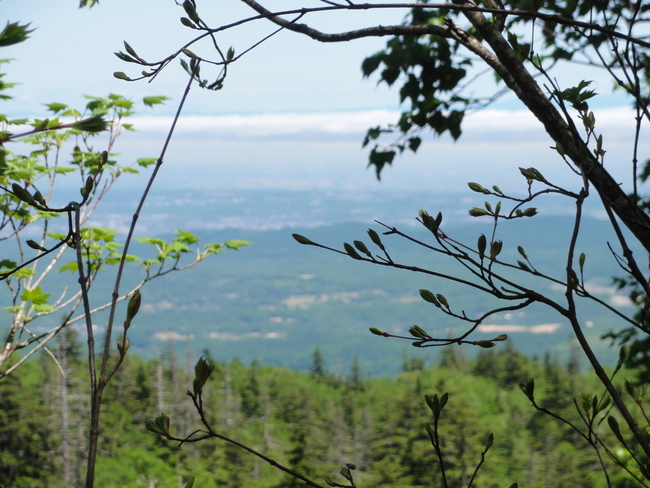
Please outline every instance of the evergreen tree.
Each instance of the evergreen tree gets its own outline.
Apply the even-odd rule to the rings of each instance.
[[[48,421],[51,412],[42,403],[43,398],[38,394],[38,390],[25,389],[20,375],[9,375],[0,382],[0,486],[22,488],[46,488],[51,486],[60,475],[60,469],[53,454],[54,448],[54,433]]]
[[[310,376],[313,378],[324,378],[326,374],[324,364],[324,360],[321,353],[319,348],[317,346],[313,352],[311,364],[309,368]]]

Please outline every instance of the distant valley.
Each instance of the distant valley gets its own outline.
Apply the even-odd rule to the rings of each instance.
[[[255,358],[266,364],[308,369],[315,346],[320,348],[330,371],[346,376],[356,357],[364,373],[374,376],[392,375],[401,370],[404,355],[426,358],[429,363],[437,360],[440,348],[415,349],[406,341],[378,337],[367,332],[370,326],[405,336],[413,323],[443,338],[460,331],[463,326],[418,297],[420,287],[446,295],[453,309],[475,317],[495,302],[464,287],[419,274],[362,263],[331,252],[297,244],[291,237],[292,231],[333,247],[342,248],[342,243],[359,239],[372,246],[366,232],[369,226],[380,232],[382,227],[371,222],[376,217],[430,243],[433,236],[415,222],[418,207],[435,214],[440,209],[446,214],[442,229],[453,238],[474,247],[479,233],[488,233],[492,228],[466,215],[466,210],[481,202],[462,201],[465,196],[440,196],[397,194],[337,194],[332,192],[180,193],[154,196],[143,214],[138,234],[167,236],[177,227],[194,232],[203,243],[237,239],[250,240],[251,246],[210,257],[195,268],[149,283],[143,291],[143,309],[129,332],[133,351],[148,357],[172,346],[178,355],[195,357],[207,349],[216,359],[238,358],[248,364]],[[516,246],[522,245],[537,268],[561,279],[565,249],[572,223],[562,207],[531,218],[500,225],[498,237],[504,241],[503,255],[517,260]],[[563,361],[570,351],[570,329],[557,313],[540,306],[492,317],[476,332],[476,339],[488,339],[505,332],[525,355],[558,354]],[[591,218],[584,220],[584,236],[577,249],[586,253],[585,280],[600,299],[632,312],[626,297],[611,287],[611,275],[621,275],[605,243],[605,222]],[[463,272],[455,263],[393,235],[383,239],[394,260],[447,273]],[[129,220],[134,197],[118,199],[96,216],[94,225],[123,228]],[[590,304],[583,305],[587,333],[593,340],[618,324],[613,316]],[[92,292],[97,302],[110,294],[109,274]],[[601,357],[610,361],[617,355],[604,341],[597,348]],[[561,291],[543,282],[538,289],[561,300]],[[143,273],[135,264],[126,279],[134,283]],[[458,353],[473,357],[477,348],[454,346]],[[147,258],[148,249],[141,245],[133,249]],[[533,285],[531,278],[523,275],[524,282]]]

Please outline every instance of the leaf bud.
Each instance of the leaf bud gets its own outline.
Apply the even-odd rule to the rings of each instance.
[[[536,208],[530,207],[531,208],[527,208],[522,211],[521,216],[526,217],[531,217],[537,214],[537,210]]]
[[[610,428],[616,437],[619,441],[624,442],[623,436],[622,436],[619,425],[617,421],[614,417],[610,415],[607,419],[608,424]]]
[[[526,259],[527,259],[527,256],[523,248],[524,247],[518,246],[517,249],[520,255]]]
[[[41,251],[46,251],[48,250],[33,240],[32,239],[28,239],[26,242],[26,243],[30,248]]]
[[[479,346],[483,348],[491,348],[495,346],[495,345],[492,341],[486,340],[480,340],[475,342],[475,345]]]
[[[449,308],[450,308],[447,300],[445,296],[441,294],[436,294],[436,297],[442,306],[449,310]]]
[[[479,256],[482,260],[484,257],[487,244],[486,236],[483,234],[481,234],[478,239],[477,247],[478,249]]]
[[[33,195],[33,198],[35,201],[43,206],[46,206],[47,204],[44,198],[44,197],[40,191],[36,191]]]
[[[185,26],[190,28],[195,29],[197,28],[191,20],[185,17],[181,17],[180,20],[181,23]]]
[[[491,447],[493,443],[494,437],[493,433],[489,433],[486,439],[485,444],[485,451],[486,451]]]
[[[83,196],[86,197],[90,194],[94,186],[94,179],[92,175],[88,176],[85,183],[84,192]]]
[[[429,339],[430,337],[422,328],[416,325],[413,325],[409,330],[410,334],[417,338],[424,339]]]
[[[503,242],[499,240],[495,241],[490,242],[490,258],[491,260],[495,260],[496,258],[500,253],[502,249]]]
[[[20,200],[28,204],[32,205],[35,203],[33,198],[31,194],[27,190],[17,183],[12,183],[12,191],[15,196]]]
[[[469,215],[473,217],[479,217],[487,215],[489,215],[489,213],[485,210],[475,207],[469,210]]]
[[[195,8],[194,2],[193,2],[189,0],[185,0],[182,5],[189,18],[195,23],[199,23],[200,20]]]
[[[519,384],[520,388],[531,402],[531,403],[535,404],[534,395],[534,379],[531,379],[527,384],[522,383]]]
[[[350,257],[356,260],[362,260],[361,256],[357,253],[355,249],[349,243],[345,242],[343,245],[346,252]]]
[[[525,271],[530,272],[531,272],[531,270],[528,266],[527,264],[522,261],[518,260],[517,262],[520,268]]]
[[[353,242],[356,248],[360,251],[368,256],[368,257],[372,258],[372,255],[363,242],[358,240],[353,241]]]
[[[507,340],[508,336],[505,334],[500,334],[500,335],[493,339],[491,340],[494,341],[498,341],[498,342]]]
[[[130,298],[127,308],[127,314],[126,321],[130,326],[130,323],[137,314],[139,310],[141,303],[141,292],[137,289]]]
[[[128,350],[130,346],[130,341],[128,338],[124,339],[124,342],[120,341],[118,341],[117,346],[117,348],[121,356],[124,356]]]
[[[382,251],[386,251],[377,232],[371,229],[368,229],[367,233],[375,245],[377,245]]]
[[[419,292],[421,297],[426,301],[433,304],[437,307],[440,308],[440,303],[436,297],[431,291],[424,289],[420,289]]]
[[[385,332],[375,327],[372,327],[368,329],[372,334],[384,337],[388,337],[388,334]]]
[[[113,73],[114,78],[115,78],[127,81],[131,81],[127,74],[121,71],[117,71]]]
[[[186,48],[182,48],[184,49],[181,49],[181,52],[187,56],[194,59],[198,59],[199,57],[194,53],[190,50]]]
[[[298,234],[293,233],[292,236],[298,243],[305,245],[316,245],[314,242],[307,238],[299,234]]]
[[[468,187],[473,191],[479,193],[488,194],[491,192],[485,188],[481,185],[475,182],[468,182]]]

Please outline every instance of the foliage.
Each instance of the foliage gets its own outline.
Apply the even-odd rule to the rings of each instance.
[[[130,346],[127,332],[140,307],[142,286],[147,282],[170,272],[192,267],[209,255],[247,245],[242,241],[230,241],[223,244],[209,244],[201,250],[197,237],[180,229],[172,242],[156,241],[158,252],[154,259],[145,261],[127,253],[138,216],[164,156],[171,132],[159,158],[142,158],[125,167],[114,160],[114,145],[123,130],[134,131],[128,120],[134,113],[134,102],[119,95],[111,94],[106,97],[89,97],[83,113],[60,102],[45,105],[54,119],[12,119],[0,114],[0,214],[0,240],[13,244],[13,250],[5,246],[5,257],[0,264],[0,280],[4,281],[9,296],[11,320],[0,354],[0,379],[6,378],[38,350],[45,350],[59,367],[63,382],[62,389],[67,390],[68,368],[48,348],[48,343],[60,332],[78,321],[85,322],[88,346],[89,418],[87,453],[86,486],[93,487],[99,436],[99,421],[103,392],[123,361]],[[41,442],[43,426],[20,413],[20,404],[10,403],[4,406],[14,414],[4,418],[6,454],[2,462],[6,480],[23,479],[14,486],[36,486],[29,478],[38,478],[51,469],[33,451]],[[117,242],[117,231],[87,225],[94,211],[120,177],[153,165],[154,169],[136,211],[125,243]],[[112,296],[107,303],[92,307],[89,291],[106,266],[118,267]],[[120,294],[121,278],[126,262],[141,261],[145,271],[145,277],[127,293]],[[47,291],[49,274],[57,268],[61,271],[71,271],[76,278],[76,285],[69,295],[67,286],[55,296]],[[8,23],[0,35],[0,47],[17,43],[29,38],[29,24]],[[104,327],[104,345],[102,359],[96,363],[93,314],[109,308],[109,318]],[[61,196],[58,182],[68,174],[80,180],[80,196],[65,205],[55,203]],[[128,299],[122,333],[116,342],[118,358],[110,358],[111,336],[117,303]],[[168,98],[161,96],[147,96],[141,102],[150,108],[162,103]],[[68,443],[64,438],[65,480],[71,480]],[[106,132],[103,151],[95,150],[96,134]],[[21,142],[20,150],[31,149],[27,155],[13,153],[6,146]],[[68,424],[67,396],[64,392],[62,406],[66,433]],[[194,261],[180,266],[181,258],[192,251],[196,254]],[[63,161],[63,152],[73,144],[71,159],[66,165]],[[8,129],[31,125],[31,130],[15,133]],[[0,90],[6,91],[12,84],[2,82]],[[25,430],[12,430],[11,424],[20,424]],[[41,466],[33,469],[28,457]],[[73,261],[61,264],[71,254]],[[2,93],[2,98],[7,101],[11,96]],[[18,350],[25,354],[16,360]],[[14,394],[10,402],[20,401]],[[6,385],[16,385],[12,378]]]
[[[650,477],[650,445],[645,431],[638,425],[628,405],[614,385],[614,377],[627,357],[627,346],[622,346],[616,370],[610,375],[602,367],[583,331],[585,326],[577,302],[595,301],[625,325],[611,336],[624,342],[637,334],[648,335],[643,313],[631,318],[592,295],[585,284],[589,274],[586,255],[578,249],[583,206],[593,186],[617,236],[616,249],[608,244],[615,260],[632,279],[618,284],[632,287],[642,306],[650,291],[650,285],[632,251],[636,244],[650,252],[650,216],[640,197],[636,181],[645,174],[637,168],[641,123],[650,121],[648,108],[647,37],[643,29],[650,7],[631,3],[555,2],[484,2],[482,6],[463,1],[440,5],[409,5],[410,14],[403,25],[378,26],[328,35],[296,20],[316,12],[377,8],[400,8],[394,5],[325,2],[324,7],[272,13],[254,0],[243,1],[275,25],[323,41],[333,42],[391,34],[386,50],[366,59],[361,67],[366,77],[382,67],[379,80],[391,85],[401,78],[400,102],[409,101],[411,106],[394,126],[370,128],[364,142],[365,146],[387,132],[397,132],[399,139],[384,149],[377,144],[370,151],[370,165],[375,167],[378,178],[386,164],[391,164],[397,151],[418,150],[424,128],[458,139],[466,110],[493,100],[503,93],[512,92],[543,125],[558,156],[577,176],[578,191],[559,186],[533,166],[518,168],[526,183],[522,190],[503,191],[496,185],[469,181],[471,191],[491,197],[484,207],[469,209],[470,216],[491,220],[491,233],[478,236],[475,244],[464,243],[442,230],[443,215],[419,211],[419,221],[432,235],[427,241],[414,238],[394,227],[384,224],[383,236],[399,236],[461,265],[459,273],[451,274],[395,261],[377,230],[367,230],[371,244],[358,240],[343,243],[342,250],[322,245],[303,235],[293,235],[298,243],[322,248],[374,265],[407,270],[455,282],[494,298],[495,305],[475,314],[467,314],[462,304],[452,303],[443,293],[420,289],[420,296],[442,313],[468,325],[463,333],[445,338],[416,324],[409,329],[410,336],[392,334],[373,327],[369,331],[378,336],[402,338],[417,348],[469,344],[489,350],[508,338],[504,334],[477,340],[471,337],[486,319],[498,313],[518,311],[536,304],[548,307],[570,324],[578,343],[607,393],[585,397],[581,413],[582,428],[563,417],[557,418],[573,428],[596,453],[609,486],[610,476],[602,454],[608,455],[622,471],[639,482]],[[573,86],[564,86],[550,70],[564,62],[578,62],[606,69],[615,83],[629,94],[637,116],[631,163],[634,184],[626,193],[604,166],[605,145],[589,103],[597,95],[586,79]],[[559,195],[576,206],[574,225],[566,250],[566,263],[560,270],[546,269],[519,244],[507,244],[520,255],[514,258],[498,235],[501,227],[535,216],[545,195]],[[147,63],[125,42],[126,53],[116,53],[122,60],[144,66],[143,78],[154,77],[181,53],[191,59],[181,64],[202,88],[221,89],[229,65],[238,59],[232,47],[224,57],[214,33],[240,24],[211,29],[200,15],[195,0],[182,2],[187,17],[180,20],[186,27],[204,32],[175,53],[158,62]],[[506,87],[484,100],[469,95],[469,68],[480,62]],[[618,443],[631,453],[633,463],[623,462],[593,428],[606,420]],[[216,62],[201,58],[187,48],[208,34],[212,39],[218,55]],[[436,424],[429,431],[443,486],[448,486]],[[223,67],[212,85],[200,76],[201,61]],[[540,407],[535,400],[533,379],[520,386],[537,411],[553,416],[551,411]],[[443,397],[431,397],[429,404],[437,421]],[[607,408],[611,402],[623,418],[625,433]],[[548,295],[549,284],[565,291],[562,300]],[[636,342],[633,351],[637,358],[647,344]],[[350,468],[341,474],[355,487]],[[536,40],[536,25],[540,25],[545,41]],[[621,230],[619,220],[633,234],[630,238]],[[211,426],[205,421],[206,436],[212,436]],[[125,73],[115,73],[117,78],[132,80]],[[481,461],[492,441],[489,437]],[[473,477],[461,482],[472,484]]]
[[[491,431],[494,441],[472,486],[503,487],[518,479],[520,486],[582,486],[605,487],[594,453],[564,423],[549,423],[544,415],[536,413],[514,383],[505,387],[499,379],[508,375],[506,362],[499,362],[490,377],[459,372],[477,370],[480,362],[460,359],[459,367],[449,368],[437,364],[422,370],[405,372],[394,378],[377,378],[364,381],[365,388],[359,391],[351,381],[328,373],[322,380],[301,372],[252,364],[246,367],[237,360],[216,363],[202,390],[205,417],[218,433],[249,446],[308,477],[321,486],[327,486],[326,477],[338,484],[348,484],[339,472],[346,463],[354,464],[353,479],[357,486],[430,486],[440,478],[430,467],[436,457],[425,424],[434,425],[435,417],[423,396],[442,398],[448,392],[448,401],[439,415],[438,432],[449,483],[468,483]],[[170,421],[168,429],[172,436],[182,437],[193,432],[201,421],[184,390],[194,391],[193,379],[196,373],[180,368],[173,348],[158,359],[145,361],[136,356],[128,357],[106,392],[100,444],[104,454],[98,459],[96,484],[134,487],[146,482],[164,486],[175,484],[179,475],[186,481],[192,475],[201,486],[240,486],[263,487],[282,486],[288,481],[270,465],[217,439],[178,446],[142,428],[143,423],[161,417],[161,409]],[[62,480],[63,456],[60,375],[51,360],[28,363],[8,380],[23,382],[21,416],[38,410],[42,419],[49,419],[50,428],[45,435],[53,456],[32,459],[34,468],[53,461],[55,465],[39,472],[51,487],[64,486]],[[580,418],[572,402],[552,404],[555,390],[581,401],[581,395],[598,386],[589,375],[579,375],[550,357],[540,361],[522,360],[521,373],[540,379],[535,394],[540,405],[574,421]],[[72,416],[68,434],[72,472],[80,474],[83,445],[74,445],[74,440],[88,428],[80,420],[87,405],[80,391],[87,389],[83,362],[76,365],[68,383],[71,395],[68,400]],[[259,390],[260,409],[252,414],[246,409],[247,387],[255,376]],[[597,431],[607,440],[614,438],[607,425],[601,424]],[[0,437],[8,426],[0,423]]]
[[[411,13],[404,24],[326,34],[297,20],[324,11],[347,11],[402,7],[395,5],[324,2],[324,6],[272,13],[253,0],[243,0],[260,15],[212,29],[201,16],[195,0],[184,0],[182,24],[198,33],[194,39],[160,61],[146,62],[127,41],[117,58],[145,69],[135,79],[120,71],[113,76],[126,81],[154,78],[177,57],[190,77],[178,113],[193,82],[209,90],[222,90],[229,66],[270,36],[235,54],[235,49],[221,50],[215,34],[263,17],[278,26],[321,41],[340,42],[363,37],[393,35],[385,50],[367,59],[361,66],[366,77],[382,67],[381,80],[392,86],[402,76],[401,100],[411,104],[394,126],[370,128],[364,146],[388,132],[398,133],[398,142],[371,148],[370,163],[379,174],[398,152],[418,150],[424,128],[458,139],[466,111],[496,98],[499,92],[483,100],[467,94],[469,69],[481,63],[541,122],[559,159],[575,174],[579,190],[560,187],[534,167],[520,167],[524,190],[502,190],[496,185],[469,181],[469,189],[492,200],[469,210],[469,215],[491,221],[491,233],[478,235],[474,244],[464,243],[443,231],[443,215],[419,212],[419,222],[432,234],[424,242],[391,226],[384,225],[382,237],[374,228],[368,231],[369,244],[358,239],[337,249],[295,234],[296,241],[379,266],[407,270],[455,282],[494,298],[495,305],[471,314],[444,294],[423,288],[419,296],[441,313],[466,324],[465,332],[445,337],[414,324],[406,337],[371,328],[372,335],[405,339],[417,348],[471,344],[489,351],[507,340],[505,334],[482,340],[472,336],[485,320],[497,313],[517,311],[537,303],[551,309],[569,324],[596,377],[592,389],[569,402],[570,389],[557,388],[560,376],[549,361],[531,375],[548,381],[546,404],[542,402],[534,379],[523,380],[519,386],[532,406],[531,426],[543,424],[550,417],[557,421],[549,431],[535,439],[536,427],[531,428],[529,446],[544,454],[542,483],[573,487],[588,479],[590,486],[640,484],[650,481],[648,421],[643,401],[646,384],[627,380],[623,396],[617,377],[629,353],[624,343],[615,370],[606,372],[586,337],[579,302],[592,300],[624,325],[611,336],[622,342],[638,337],[630,364],[644,354],[648,330],[644,317],[650,285],[631,248],[650,250],[650,217],[636,182],[650,171],[637,165],[641,125],[648,120],[648,42],[644,27],[650,7],[626,2],[485,2],[480,6],[464,0],[448,4],[407,6]],[[172,416],[163,412],[145,425],[159,439],[199,445],[203,455],[216,462],[210,471],[222,482],[239,486],[252,465],[233,446],[239,447],[288,475],[279,484],[323,486],[306,475],[328,451],[320,441],[328,427],[316,413],[328,401],[315,402],[296,384],[279,416],[289,422],[289,445],[281,462],[235,439],[228,427],[237,421],[233,401],[233,374],[241,365],[229,364],[217,370],[214,363],[202,357],[196,365],[192,389],[187,391],[201,427],[178,434],[172,428]],[[86,284],[113,256],[111,232],[90,228],[84,236],[99,242],[100,247],[83,245],[79,209],[91,200],[108,164],[110,151],[86,156],[79,148],[72,155],[82,177],[81,200],[61,208],[50,208],[42,192],[31,193],[32,180],[20,176],[11,185],[13,237],[34,220],[48,220],[51,212],[68,214],[68,231],[57,244],[29,239],[25,245],[47,255],[70,243],[75,250],[89,345],[88,355],[91,418],[87,486],[93,486],[99,431],[99,415],[103,392],[122,364],[129,346],[126,333],[141,304],[139,291],[130,295],[117,361],[108,366],[110,338],[121,273],[126,261],[131,232],[122,252],[100,370],[97,376]],[[444,414],[450,411],[444,387],[425,398],[430,411],[425,437],[401,428],[417,416],[413,396],[405,395],[403,408],[381,437],[391,444],[380,460],[378,486],[405,483],[415,486],[462,484],[471,487],[480,469],[484,471],[487,451],[496,448],[494,432],[479,437],[469,406],[459,401],[449,432],[442,432]],[[602,67],[631,98],[636,122],[631,160],[632,188],[623,188],[604,167],[606,147],[589,104],[596,95],[587,79],[565,87],[550,70],[566,61]],[[609,246],[616,261],[631,278],[618,283],[631,288],[642,313],[631,318],[589,292],[587,257],[579,248],[583,204],[594,188],[618,240]],[[548,270],[521,246],[500,240],[500,228],[536,216],[540,207],[534,207],[547,195],[561,196],[575,206],[574,225],[567,247],[564,267]],[[458,275],[395,261],[384,236],[399,236],[461,266]],[[102,115],[87,106],[90,116],[65,125],[33,120],[33,131],[16,136],[5,134],[3,141],[64,128],[83,133],[106,129]],[[37,283],[16,296],[26,303],[11,309],[20,315],[48,313],[49,295]],[[156,262],[149,261],[147,270],[187,253],[188,238],[181,232],[171,243],[148,240],[158,251]],[[215,413],[206,400],[208,383],[215,371],[223,373],[225,400],[222,411]],[[524,364],[513,350],[508,350],[505,371],[490,371],[502,385],[514,385]],[[347,463],[325,483],[331,486],[356,487],[358,463]],[[321,380],[328,376],[316,349],[312,374],[320,392],[343,382]],[[212,60],[197,55],[188,48],[206,36],[211,39],[217,56]],[[580,471],[586,459],[578,445],[590,452],[604,476],[598,481],[590,470]],[[32,261],[20,259],[23,264],[6,263],[6,278],[20,279]],[[164,452],[169,464],[179,465],[188,453],[175,447]],[[226,441],[228,447],[216,455],[205,447],[212,438]],[[347,412],[355,408],[348,398],[365,390],[349,389],[342,394]],[[423,375],[415,367],[413,392],[421,394]],[[202,76],[201,66],[217,67],[213,82]],[[516,457],[517,439],[507,437],[506,453]],[[548,285],[562,288],[564,298],[549,296]],[[446,355],[446,364],[461,365],[460,358]],[[207,483],[198,473],[185,484]],[[545,40],[540,47],[535,34],[539,24]],[[335,424],[333,431],[343,439],[348,432]],[[523,476],[510,466],[506,478]],[[165,144],[154,170],[153,179],[167,148]],[[260,410],[247,399],[249,415]],[[236,469],[225,474],[219,460]],[[159,97],[149,97],[144,104],[157,104]],[[268,384],[269,397],[279,387]],[[172,384],[180,377],[171,369]],[[42,212],[34,217],[29,208]],[[529,482],[536,469],[529,469]]]

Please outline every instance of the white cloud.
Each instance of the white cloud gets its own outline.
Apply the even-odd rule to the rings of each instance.
[[[310,112],[306,113],[296,112],[220,115],[193,115],[181,116],[176,129],[177,135],[186,138],[242,139],[251,140],[278,138],[358,139],[371,127],[388,125],[397,122],[400,112],[392,110],[359,110],[361,111]],[[482,141],[507,141],[511,144],[549,139],[539,121],[528,110],[509,110],[487,109],[468,114],[463,121],[463,142]],[[597,132],[605,134],[605,141],[620,143],[630,136],[633,119],[633,112],[627,106],[596,110]],[[171,116],[140,116],[134,118],[133,123],[140,132],[165,133],[173,122]]]

